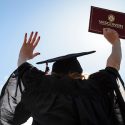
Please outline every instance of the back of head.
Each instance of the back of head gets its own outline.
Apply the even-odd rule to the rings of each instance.
[[[57,61],[53,64],[52,68],[52,72],[64,74],[72,73],[75,72],[82,73],[82,71],[83,71],[81,66],[79,62],[76,58],[69,58],[71,59],[60,60],[62,61]]]

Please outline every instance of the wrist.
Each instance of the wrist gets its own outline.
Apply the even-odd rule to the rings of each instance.
[[[112,46],[119,45],[121,44],[120,39],[114,41],[110,43],[112,43]]]
[[[115,41],[112,45],[114,46],[118,46],[122,44],[121,43],[120,40]]]
[[[18,64],[18,67],[27,61],[27,59],[25,58],[23,58],[19,56],[17,66]]]

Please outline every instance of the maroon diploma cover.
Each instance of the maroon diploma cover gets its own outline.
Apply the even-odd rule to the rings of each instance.
[[[119,33],[119,37],[125,39],[125,13],[115,11],[101,8],[97,7],[91,6],[90,18],[89,23],[89,30],[87,31],[95,33],[102,34],[103,28],[111,28],[115,30]]]

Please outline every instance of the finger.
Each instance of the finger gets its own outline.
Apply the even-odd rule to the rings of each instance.
[[[106,31],[107,29],[108,28],[103,28],[103,31]]]
[[[29,39],[27,43],[30,43],[32,39],[33,35],[33,30],[30,35]]]
[[[108,28],[103,28],[103,34],[105,37],[108,31]]]
[[[117,34],[117,31],[113,29],[112,28],[112,32],[113,32]]]
[[[114,32],[114,33],[117,38],[119,37],[119,35],[117,31]]]
[[[37,37],[38,32],[36,32],[33,38],[30,43],[34,44],[35,41]]]
[[[22,44],[26,44],[27,40],[27,33],[25,33],[24,39],[24,43]]]
[[[110,29],[108,28],[103,28],[103,32],[105,35],[108,31],[109,32]]]
[[[34,46],[34,48],[37,46],[40,40],[40,36],[39,36],[33,46]]]
[[[104,36],[107,36],[108,34],[108,36],[113,33],[114,33],[114,30],[110,28],[105,28],[103,31]]]
[[[36,57],[37,56],[41,54],[38,52],[37,52],[33,54],[32,58]]]

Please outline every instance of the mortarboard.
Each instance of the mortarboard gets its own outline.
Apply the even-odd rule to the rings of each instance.
[[[62,73],[77,72],[82,73],[82,68],[78,60],[77,61],[77,57],[78,57],[94,53],[96,51],[91,51],[87,52],[75,53],[62,56],[61,56],[54,58],[39,62],[35,63],[38,64],[42,64],[46,63],[47,64],[53,62],[54,62],[53,66],[52,67],[52,72],[61,73]]]

